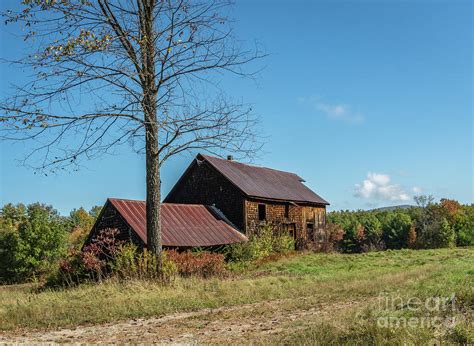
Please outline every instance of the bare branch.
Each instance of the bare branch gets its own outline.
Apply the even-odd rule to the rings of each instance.
[[[128,143],[138,152],[144,151],[147,135],[157,140],[156,154],[160,166],[171,156],[187,151],[201,150],[221,155],[231,152],[251,158],[262,144],[254,131],[258,119],[252,116],[248,105],[230,100],[218,86],[217,79],[223,73],[230,73],[240,77],[253,77],[255,72],[247,72],[242,68],[266,55],[257,47],[248,49],[235,38],[226,13],[231,3],[225,0],[198,1],[182,0],[100,0],[96,1],[71,0],[67,1],[23,1],[19,12],[7,11],[3,15],[7,23],[23,30],[25,40],[29,46],[29,54],[22,59],[8,62],[15,66],[25,68],[34,73],[29,83],[15,87],[13,94],[0,104],[0,139],[30,141],[36,145],[25,159],[25,164],[32,163],[40,170],[55,170],[78,165],[81,158],[89,159],[114,150],[114,146]]]

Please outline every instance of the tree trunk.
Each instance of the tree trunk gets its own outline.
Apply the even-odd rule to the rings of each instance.
[[[140,3],[139,1],[140,10],[141,44],[143,93],[144,97],[142,103],[144,112],[146,143],[146,214],[147,236],[147,249],[158,258],[158,264],[161,268],[161,254],[162,250],[160,206],[161,206],[161,185],[160,176],[158,131],[156,98],[157,92],[155,80],[155,58],[153,22],[153,9],[156,1],[150,0]]]
[[[156,122],[147,117],[151,120],[152,123],[146,125],[146,214],[147,236],[147,247],[149,251],[159,257],[161,257],[162,244],[161,237],[161,219],[160,215],[161,197],[161,188],[160,173],[158,151],[158,134]]]

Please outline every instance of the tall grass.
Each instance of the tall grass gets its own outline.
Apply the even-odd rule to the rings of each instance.
[[[227,279],[178,278],[168,287],[148,281],[118,281],[110,280],[100,284],[83,285],[69,289],[55,290],[40,290],[36,287],[18,286],[5,286],[0,289],[0,329],[11,330],[21,328],[51,328],[104,322],[138,317],[157,316],[180,311],[189,311],[281,299],[288,299],[288,308],[305,308],[310,304],[335,303],[339,301],[356,300],[369,302],[383,292],[408,296],[427,297],[455,293],[459,298],[462,309],[473,309],[474,248],[419,251],[404,250],[354,255],[328,254],[303,254],[264,264],[252,270]],[[309,337],[322,337],[308,325],[305,332]],[[280,336],[280,341],[291,340],[297,336],[289,334]],[[342,332],[340,340],[353,332],[349,329]],[[380,330],[380,338],[389,337]],[[370,324],[366,325],[367,331],[374,327]]]

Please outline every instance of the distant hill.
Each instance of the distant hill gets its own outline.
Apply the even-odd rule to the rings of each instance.
[[[371,210],[378,211],[392,211],[400,209],[408,209],[416,207],[417,206],[411,205],[395,205],[397,206],[392,206],[382,207],[373,209]]]

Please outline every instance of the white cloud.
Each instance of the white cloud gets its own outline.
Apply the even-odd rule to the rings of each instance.
[[[410,196],[401,185],[397,184],[390,184],[391,180],[390,176],[386,174],[378,173],[373,173],[369,172],[366,179],[360,184],[355,184],[355,196],[360,198],[369,199],[373,199],[389,201],[407,201],[412,200]]]
[[[383,185],[381,186],[388,185],[390,181],[390,176],[385,174],[375,173],[370,173],[369,171],[368,176],[368,178],[372,181],[378,185]]]
[[[412,191],[416,194],[420,194],[424,191],[423,190],[421,187],[415,186],[412,189]]]
[[[352,111],[351,107],[347,105],[343,104],[332,104],[324,102],[320,99],[316,97],[301,97],[297,99],[299,104],[308,105],[316,112],[325,114],[328,118],[332,119],[339,120],[351,123],[360,123],[364,121],[364,117],[360,113]]]

